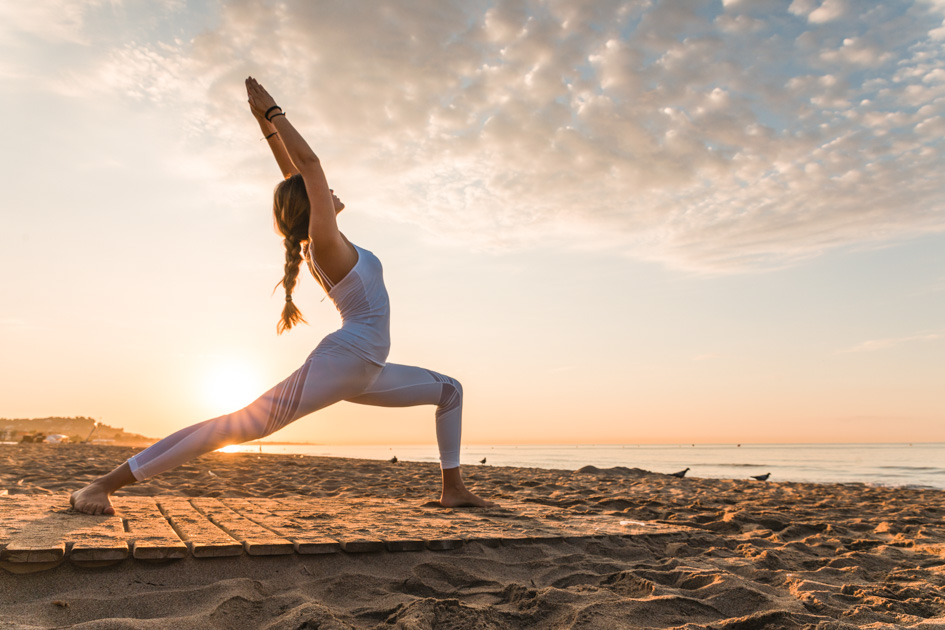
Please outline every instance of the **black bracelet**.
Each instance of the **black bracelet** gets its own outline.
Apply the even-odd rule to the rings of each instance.
[[[272,122],[273,121],[275,117],[282,116],[286,116],[285,112],[284,111],[280,111],[272,116],[269,120],[269,122]]]
[[[277,105],[275,105],[266,110],[264,116],[268,122],[270,119],[269,115],[273,110],[277,109],[281,110],[282,108]]]
[[[277,135],[277,132],[273,132],[266,136],[265,137],[266,141],[267,140],[271,138],[273,136]]]

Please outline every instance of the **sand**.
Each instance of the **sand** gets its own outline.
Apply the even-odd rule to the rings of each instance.
[[[66,561],[47,571],[23,574],[0,570],[0,629],[17,628],[601,628],[760,629],[945,628],[945,491],[874,487],[857,484],[808,484],[669,477],[628,468],[564,471],[475,465],[465,467],[466,482],[483,496],[512,505],[529,504],[579,522],[590,515],[675,526],[677,533],[548,540],[472,540],[455,550],[193,558],[156,562],[128,559],[100,568]],[[251,454],[211,454],[155,479],[123,490],[118,496],[250,498],[325,500],[325,504],[376,507],[380,501],[421,506],[438,495],[438,469],[433,464]],[[73,445],[0,445],[0,495],[64,495],[124,460],[134,450],[120,447]],[[394,510],[374,512],[373,520],[396,519]],[[462,521],[471,540],[477,527],[471,518]],[[491,518],[487,511],[476,512],[483,524]]]

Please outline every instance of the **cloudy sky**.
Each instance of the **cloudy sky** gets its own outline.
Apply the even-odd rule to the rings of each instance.
[[[242,81],[250,73],[266,85],[322,159],[331,184],[349,207],[339,218],[344,234],[382,259],[393,305],[393,362],[423,365],[460,378],[466,390],[465,440],[482,443],[945,441],[945,158],[945,2],[938,0],[437,1],[425,2],[51,0],[0,4],[0,110],[4,115],[0,233],[0,417],[85,415],[155,437],[245,404],[295,369],[339,319],[312,279],[304,278],[297,300],[311,325],[276,338],[283,245],[271,229],[271,191],[280,175],[249,113]],[[334,443],[432,442],[432,409],[374,410],[343,404],[291,425],[276,438]]]

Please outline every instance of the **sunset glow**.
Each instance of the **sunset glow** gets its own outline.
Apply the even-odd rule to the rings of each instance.
[[[231,360],[219,362],[208,369],[204,387],[205,398],[210,407],[218,410],[221,414],[237,410],[252,402],[263,392],[261,379],[256,371],[244,361]]]

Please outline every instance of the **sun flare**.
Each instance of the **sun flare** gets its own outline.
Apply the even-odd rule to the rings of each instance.
[[[231,412],[241,408],[252,402],[262,393],[261,382],[258,372],[249,364],[238,360],[228,359],[220,361],[208,368],[204,381],[202,392],[205,403],[216,412],[223,413]]]

